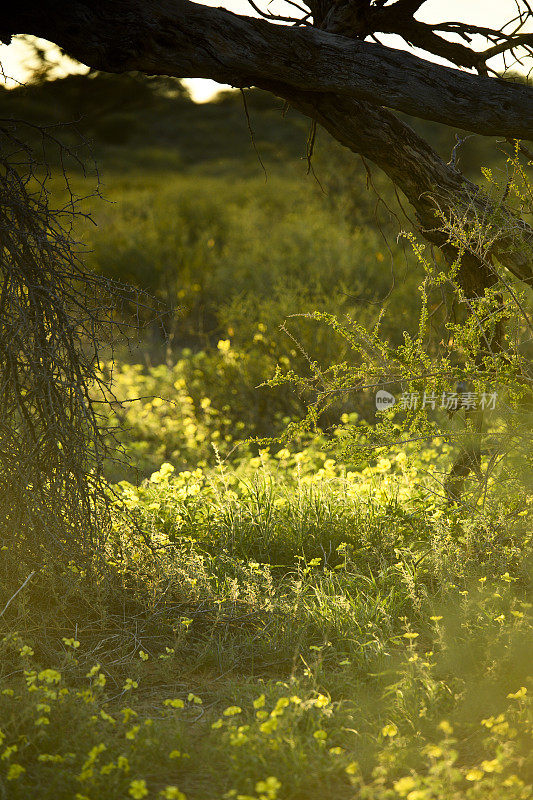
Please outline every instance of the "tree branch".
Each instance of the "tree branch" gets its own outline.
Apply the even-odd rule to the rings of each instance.
[[[460,43],[447,40],[436,34],[432,25],[411,19],[407,20],[397,20],[391,12],[380,26],[379,30],[384,33],[394,33],[401,36],[406,42],[414,46],[439,56],[459,66],[483,70],[485,61],[489,56],[484,53],[479,53]],[[386,10],[394,7],[386,7]]]
[[[530,88],[470,74],[429,63],[411,54],[376,44],[349,39],[309,27],[282,26],[181,0],[53,0],[49,3],[32,0],[18,6],[13,4],[4,12],[2,22],[3,40],[16,33],[29,33],[53,41],[78,60],[94,68],[115,72],[138,70],[151,74],[209,78],[241,87],[251,85],[266,88],[270,81],[278,81],[300,91],[327,93],[382,105],[424,118],[483,134],[527,139],[533,137],[533,92]]]
[[[447,236],[442,231],[442,216],[456,218],[458,214],[469,220],[489,219],[497,213],[498,234],[491,244],[491,252],[505,268],[527,284],[533,285],[533,231],[526,223],[504,207],[495,209],[479,187],[441,159],[435,151],[408,126],[388,111],[360,101],[334,97],[328,94],[310,94],[295,92],[286,87],[274,86],[270,89],[287,100],[301,112],[315,119],[341,143],[356,153],[365,156],[384,171],[405,195],[415,210],[424,236],[446,252]],[[488,274],[475,257],[470,259],[466,268],[470,273],[465,280],[465,289],[476,293],[483,285],[494,283],[494,274]]]
[[[419,9],[427,0],[397,0],[395,4],[392,7],[398,12],[405,14],[414,15]]]

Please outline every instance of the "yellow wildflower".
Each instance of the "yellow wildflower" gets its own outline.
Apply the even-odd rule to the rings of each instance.
[[[145,779],[140,779],[131,781],[129,788],[129,795],[135,800],[141,800],[148,795],[148,791]]]
[[[231,706],[227,708],[226,708],[223,713],[224,716],[234,716],[239,714],[242,712],[242,708],[238,706]]]
[[[527,693],[527,688],[522,686],[517,691],[513,693],[509,693],[507,696],[508,699],[522,699]]]
[[[8,781],[15,780],[21,775],[26,772],[25,768],[21,765],[15,763],[10,766],[6,777]]]
[[[180,791],[177,786],[167,786],[165,789],[161,790],[160,795],[165,800],[186,800],[185,794]]]
[[[453,732],[453,728],[450,723],[446,720],[444,720],[440,722],[438,726],[441,731],[447,735],[451,735]]]
[[[416,785],[416,782],[413,777],[409,776],[401,778],[394,783],[394,789],[402,798],[408,795],[410,791],[414,789]]]
[[[61,680],[61,673],[56,670],[52,669],[46,669],[39,672],[38,676],[38,680],[50,684],[58,684]]]
[[[281,783],[275,776],[269,776],[266,780],[257,782],[254,790],[259,794],[263,795],[268,800],[275,800],[278,791],[281,787]]]

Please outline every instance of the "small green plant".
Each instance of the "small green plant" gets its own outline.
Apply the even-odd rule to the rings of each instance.
[[[307,315],[318,327],[325,326],[346,345],[349,355],[340,363],[324,365],[311,351],[305,373],[279,368],[268,384],[273,387],[291,386],[308,399],[307,412],[299,423],[291,422],[286,429],[285,441],[297,434],[316,431],[332,407],[360,393],[371,393],[385,403],[377,406],[375,424],[364,418],[338,438],[343,459],[366,458],[370,452],[395,452],[407,443],[417,442],[420,453],[430,444],[441,453],[451,445],[456,454],[447,476],[438,468],[432,491],[450,502],[463,502],[472,514],[486,508],[488,502],[523,504],[530,487],[526,473],[518,464],[531,464],[531,403],[529,294],[492,262],[491,249],[497,236],[510,237],[513,231],[501,228],[497,210],[511,195],[522,214],[531,213],[531,190],[517,148],[507,160],[506,184],[499,185],[492,171],[485,171],[495,212],[486,219],[469,219],[470,209],[458,209],[454,219],[442,218],[442,234],[453,257],[447,266],[411,234],[406,234],[423,274],[418,290],[421,297],[417,332],[404,331],[402,344],[391,340],[383,330],[388,310],[385,304],[375,325],[370,329],[357,319],[319,312]],[[486,277],[477,287],[472,277],[473,267]]]

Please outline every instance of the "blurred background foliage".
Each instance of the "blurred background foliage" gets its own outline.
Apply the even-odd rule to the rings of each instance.
[[[180,464],[197,457],[169,432],[178,425],[184,401],[195,418],[205,419],[204,400],[211,401],[209,437],[278,435],[288,418],[303,413],[305,400],[286,387],[256,388],[272,376],[277,365],[305,374],[310,359],[325,367],[351,358],[345,342],[312,320],[289,317],[317,310],[352,319],[370,329],[380,320],[380,332],[392,345],[401,343],[404,331],[417,332],[421,268],[404,240],[396,240],[400,229],[411,225],[397,196],[385,177],[320,133],[310,170],[306,155],[309,122],[271,96],[256,90],[245,92],[251,132],[240,92],[225,92],[210,104],[194,104],[178,80],[136,75],[117,76],[92,72],[53,80],[40,79],[15,90],[0,90],[0,115],[46,126],[72,149],[62,165],[52,162],[52,169],[68,168],[72,186],[96,224],[83,223],[77,233],[84,262],[103,276],[133,288],[123,309],[124,319],[133,313],[141,323],[138,337],[116,351],[117,400],[153,395],[176,401],[149,407],[154,424],[147,424],[147,403],[132,403],[117,415],[137,456],[146,453],[137,466],[142,476],[181,450]],[[481,165],[503,168],[504,158],[482,137],[468,137],[458,151],[461,168],[478,180]],[[429,123],[409,120],[447,160],[457,141],[455,131]],[[373,397],[362,392],[331,408],[323,424],[336,424],[341,413],[354,412],[373,420]],[[439,292],[430,301],[431,323],[438,339],[442,299]],[[150,302],[143,303],[143,291],[158,299],[157,315]],[[62,184],[59,177],[50,184],[62,203]],[[37,127],[32,134],[36,148],[45,146]],[[76,156],[86,165],[85,177]]]
[[[107,462],[111,517],[100,547],[105,562],[79,566],[68,544],[60,562],[36,562],[19,530],[2,544],[0,624],[0,793],[15,800],[37,794],[45,800],[130,797],[307,800],[318,797],[426,800],[524,800],[532,796],[531,453],[518,452],[510,468],[517,481],[502,486],[490,475],[491,503],[449,505],[438,491],[454,453],[443,438],[376,447],[374,392],[345,393],[322,417],[323,432],[301,433],[292,447],[241,442],[245,438],[275,436],[304,414],[309,397],[283,381],[264,386],[278,368],[313,378],[322,367],[362,365],[352,347],[321,320],[328,314],[373,331],[394,349],[419,328],[423,266],[397,232],[412,225],[386,178],[320,133],[310,171],[306,151],[309,123],[265,93],[246,92],[253,142],[240,93],[227,93],[206,105],[194,105],[179,81],[93,73],[49,81],[45,64],[34,83],[0,94],[0,116],[42,126],[69,146],[62,164],[37,126],[29,131],[34,149],[43,148],[51,169],[51,204],[66,203],[62,170],[67,169],[78,208],[90,212],[95,224],[80,220],[76,233],[80,255],[89,268],[123,287],[117,321],[127,333],[114,347],[102,343],[101,376],[115,396],[102,418],[120,437],[126,458]],[[483,165],[505,179],[505,154],[480,137],[470,137],[458,150],[461,167],[477,181]],[[438,360],[447,298],[434,287],[428,290],[427,357]],[[410,120],[447,161],[456,142],[456,131]],[[334,446],[356,427],[361,456]],[[520,345],[531,346],[518,324],[508,329]]]

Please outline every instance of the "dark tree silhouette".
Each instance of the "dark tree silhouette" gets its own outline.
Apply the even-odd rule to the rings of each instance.
[[[295,17],[279,17],[256,8],[264,19],[251,18],[181,0],[34,0],[10,6],[3,14],[0,35],[5,43],[16,33],[33,34],[56,43],[68,54],[95,69],[113,72],[136,70],[150,74],[209,78],[241,87],[256,86],[274,93],[329,130],[336,139],[381,167],[414,206],[424,236],[447,251],[447,238],[440,233],[436,207],[444,214],[470,209],[472,216],[486,212],[486,198],[450,164],[444,163],[431,147],[390,111],[396,110],[482,134],[520,140],[533,137],[533,89],[492,76],[487,62],[497,53],[517,58],[533,48],[533,35],[522,32],[533,13],[525,0],[517,3],[517,16],[499,31],[451,21],[428,25],[415,18],[425,0],[312,0],[289,4],[300,13]],[[500,221],[503,234],[494,241],[493,254],[500,263],[523,281],[532,281],[533,232],[511,214]],[[397,33],[405,42],[448,60],[453,66],[439,66],[409,53],[377,43],[379,33]],[[490,275],[475,258],[465,260],[462,279],[469,293],[491,283]],[[484,38],[487,46],[478,52],[470,44],[474,34]]]

